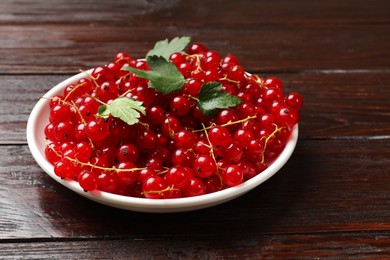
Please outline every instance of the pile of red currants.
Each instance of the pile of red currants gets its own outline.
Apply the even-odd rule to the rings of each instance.
[[[174,64],[179,72],[184,76],[185,82],[181,89],[172,93],[164,94],[151,87],[148,80],[121,68],[128,67],[147,71],[152,70],[145,59],[132,59],[128,53],[121,52],[116,55],[112,63],[94,68],[92,72],[73,84],[67,86],[61,95],[50,98],[50,113],[49,122],[45,129],[47,143],[45,154],[48,161],[53,164],[55,174],[61,178],[78,181],[81,187],[86,191],[98,190],[127,196],[157,199],[179,198],[203,195],[238,185],[262,172],[275,160],[284,148],[293,127],[299,120],[298,111],[302,104],[302,97],[297,93],[284,94],[281,81],[277,78],[263,78],[246,73],[236,57],[232,55],[221,57],[218,52],[208,49],[200,43],[194,43],[187,48],[187,52],[175,52],[170,55],[168,62]],[[221,91],[239,99],[239,105],[221,107],[221,98],[217,111],[206,115],[198,105],[200,89],[210,82],[215,82],[221,85]],[[132,124],[112,115],[101,116],[101,106],[108,106],[120,97],[138,101],[145,113],[140,113],[137,123]]]

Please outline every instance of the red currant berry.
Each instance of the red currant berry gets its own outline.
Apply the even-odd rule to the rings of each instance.
[[[249,145],[251,140],[255,139],[255,135],[252,130],[244,129],[238,129],[235,133],[233,139],[238,142],[241,147],[247,148]]]
[[[97,189],[98,187],[97,179],[94,173],[84,170],[83,173],[82,171],[78,177],[78,181],[81,187],[82,188],[86,191],[92,191]]]
[[[165,136],[166,135],[167,137],[174,138],[175,134],[182,129],[182,126],[180,122],[176,117],[170,116],[166,118],[161,126],[161,129]]]
[[[71,161],[67,159],[62,159],[64,160],[59,161],[54,164],[54,173],[58,176],[62,178],[68,178],[73,175],[72,174],[75,167]]]
[[[139,182],[144,183],[149,177],[156,176],[156,171],[154,169],[150,168],[146,168],[144,169],[143,169],[138,172],[137,179]]]
[[[142,185],[142,190],[143,194],[146,198],[153,199],[161,199],[164,191],[168,188],[168,184],[167,183],[162,177],[158,176],[152,176],[147,179]]]
[[[230,54],[226,56],[222,59],[222,64],[226,64],[230,66],[228,67],[236,66],[234,65],[239,65],[239,61],[236,56]]]
[[[199,196],[204,194],[205,192],[204,183],[199,178],[193,177],[191,178],[190,179],[189,183],[186,187],[184,191],[184,195],[187,197]]]
[[[268,88],[273,88],[282,89],[283,87],[282,83],[280,79],[275,77],[269,77],[264,80],[264,85]]]
[[[179,165],[185,167],[192,167],[194,160],[194,154],[190,151],[186,149],[180,148],[179,148],[172,153],[172,159],[171,157],[172,165],[176,166]]]
[[[69,122],[60,122],[54,129],[54,136],[57,141],[62,142],[68,142],[73,140],[74,138],[75,128],[73,124]]]
[[[255,139],[250,141],[249,145],[245,151],[246,159],[252,161],[260,161],[262,157],[264,150],[265,146],[265,142],[264,139]]]
[[[144,130],[146,131],[142,131],[137,138],[137,142],[138,146],[142,149],[155,149],[158,145],[158,139],[157,134],[150,130]]]
[[[208,143],[208,142],[204,140],[199,140],[201,141],[196,142],[193,148],[195,153],[199,155],[203,154],[204,155],[208,155],[210,154],[212,149]]]
[[[175,188],[179,189],[183,189],[188,185],[190,181],[190,177],[187,171],[186,171],[182,168],[184,167],[178,166],[174,167],[171,167],[167,172],[165,176],[165,178],[169,186]]]
[[[221,126],[213,126],[208,132],[208,136],[210,141],[213,146],[217,148],[225,146],[231,143],[232,142],[232,138],[229,132],[225,127]]]
[[[198,54],[207,52],[207,49],[203,44],[199,43],[193,43],[188,49],[188,54],[192,55],[193,54]]]
[[[118,182],[122,185],[128,185],[126,186],[133,184],[136,180],[138,175],[136,171],[132,170],[129,170],[135,168],[135,165],[131,162],[122,162],[118,164],[116,168],[118,169],[117,173],[117,178]]]
[[[75,157],[80,161],[83,162],[87,162],[90,160],[90,156],[91,158],[93,152],[92,148],[89,143],[85,142],[81,142],[76,145]]]
[[[285,98],[286,105],[296,110],[297,111],[301,108],[303,101],[302,96],[299,94],[295,92],[291,93]]]
[[[91,74],[91,78],[92,76],[98,84],[102,84],[104,82],[114,81],[114,76],[110,70],[106,67],[104,66],[100,66],[95,68],[94,68]]]
[[[186,55],[182,53],[178,52],[175,52],[171,54],[169,58],[176,66],[186,61]]]
[[[233,142],[228,145],[222,148],[220,152],[221,154],[222,159],[227,162],[236,162],[240,161],[243,155],[243,151],[242,147],[237,143],[239,142]]]
[[[231,187],[236,186],[242,183],[243,179],[243,172],[240,167],[239,167],[236,165],[229,165],[222,173],[222,178],[225,185]]]
[[[201,155],[195,159],[193,164],[193,168],[197,177],[202,178],[206,178],[211,176],[215,173],[217,169],[216,164],[213,158],[209,155]]]
[[[126,162],[126,161],[134,163],[138,160],[139,156],[139,151],[137,147],[133,144],[129,143],[127,143],[120,146],[119,147],[116,154],[116,158],[121,162]]]
[[[165,112],[163,108],[159,106],[153,106],[149,108],[147,113],[147,117],[150,123],[155,124],[162,124],[164,121],[166,117],[165,116]]]
[[[88,138],[89,138],[94,141],[100,141],[106,138],[109,134],[109,124],[103,119],[97,118],[87,123],[86,131]]]
[[[188,149],[193,147],[196,141],[195,138],[194,134],[190,131],[186,130],[181,130],[175,135],[174,139],[174,143],[177,148],[183,148]]]
[[[291,108],[286,107],[282,107],[277,115],[277,119],[283,126],[287,126],[290,127],[295,125],[299,120],[299,116],[298,112]]]
[[[222,181],[221,176],[220,176],[216,174],[204,180],[205,185],[205,189],[207,193],[211,193],[216,192],[223,189],[224,185]]]
[[[186,97],[182,96],[177,96],[175,97],[174,97],[170,104],[170,111],[174,114],[178,116],[183,116],[187,114],[189,112],[190,108],[190,102]]]
[[[123,65],[123,64],[128,62],[131,61],[131,56],[126,52],[120,52],[116,54],[114,58],[114,62],[118,63]]]
[[[104,82],[98,89],[97,87],[96,93],[100,101],[101,100],[103,102],[107,102],[110,100],[112,100],[118,97],[119,93],[119,90],[118,85],[112,82]]]
[[[112,174],[107,172],[104,172],[100,173],[97,179],[98,187],[99,190],[107,192],[114,193],[117,191],[118,185],[118,181],[116,177],[116,174]]]
[[[60,154],[56,151],[59,151],[60,147],[58,144],[50,143],[52,144],[48,144],[45,148],[45,156],[48,161],[53,164],[54,164],[60,160],[61,160],[61,154]]]

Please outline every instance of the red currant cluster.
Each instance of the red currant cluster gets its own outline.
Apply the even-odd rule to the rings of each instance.
[[[180,91],[164,95],[149,87],[147,80],[120,68],[128,66],[142,70],[151,70],[145,60],[134,60],[125,52],[117,53],[113,62],[93,69],[92,73],[79,81],[66,87],[63,94],[51,98],[49,123],[45,129],[45,135],[48,141],[45,151],[46,158],[54,165],[54,171],[59,177],[78,181],[81,187],[86,191],[99,190],[127,196],[153,198],[174,198],[196,196],[221,190],[228,187],[236,186],[263,171],[280,154],[289,138],[292,127],[298,122],[302,98],[297,92],[284,96],[281,80],[274,78],[261,79],[257,76],[246,73],[235,56],[229,55],[222,58],[218,52],[206,49],[202,44],[196,43],[189,46],[187,53],[176,52],[170,55],[170,59],[185,78],[186,82]],[[206,116],[196,104],[199,92],[203,84],[208,82],[218,82],[222,84],[222,90],[242,100],[238,106],[219,109],[216,115]],[[131,125],[113,116],[103,117],[97,116],[100,104],[109,104],[119,97],[126,97],[143,102],[146,113],[140,117],[138,123]]]

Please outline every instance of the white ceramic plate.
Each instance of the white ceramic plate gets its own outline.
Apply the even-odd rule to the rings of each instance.
[[[280,156],[266,170],[249,180],[238,186],[229,188],[213,193],[200,196],[186,198],[168,199],[155,200],[151,199],[122,196],[100,191],[86,192],[74,181],[63,180],[55,175],[52,165],[46,159],[44,153],[46,143],[44,135],[44,127],[48,124],[49,112],[49,99],[54,96],[61,94],[66,86],[73,83],[86,76],[85,73],[80,73],[60,83],[45,94],[44,98],[40,99],[33,109],[28,120],[27,129],[27,139],[30,150],[34,158],[42,169],[52,178],[66,187],[83,196],[99,203],[114,207],[132,211],[161,213],[189,211],[213,206],[233,199],[253,189],[268,179],[281,169],[290,157],[296,145],[298,137],[298,125],[294,126],[291,136]],[[91,70],[86,72],[91,73]]]

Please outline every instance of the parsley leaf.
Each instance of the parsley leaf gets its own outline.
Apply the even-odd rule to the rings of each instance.
[[[167,60],[161,56],[148,56],[147,59],[147,63],[152,70],[142,70],[136,69],[132,67],[125,67],[121,69],[127,70],[135,74],[139,77],[144,78],[149,80],[149,87],[153,88],[157,91],[166,94],[180,90],[183,86],[185,84],[186,80],[182,74],[178,70],[173,62]]]
[[[154,49],[150,50],[147,54],[146,58],[150,57],[151,56],[161,56],[165,58],[167,60],[169,60],[170,55],[175,52],[181,52],[187,47],[191,40],[191,37],[187,36],[185,36],[181,38],[177,37],[173,39],[169,43],[168,39],[156,42]]]
[[[218,82],[210,82],[202,85],[199,93],[198,100],[198,106],[204,115],[210,116],[215,115],[219,108],[226,108],[235,106],[241,103],[242,101],[240,98],[233,96],[226,92],[222,90],[222,84]]]
[[[111,104],[107,105],[101,105],[98,109],[98,116],[106,118],[110,115],[120,119],[126,123],[130,125],[135,124],[139,122],[140,113],[145,114],[145,108],[143,105],[143,103],[134,99],[125,97],[118,97],[117,99],[113,100]]]

